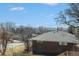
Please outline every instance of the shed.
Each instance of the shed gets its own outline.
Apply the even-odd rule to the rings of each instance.
[[[73,49],[73,46],[78,43],[78,42],[77,38],[73,35],[69,33],[61,31],[56,32],[58,31],[50,31],[52,32],[48,32],[40,35],[31,39],[32,41],[32,50],[34,54],[38,54],[47,55],[57,55],[65,51]]]

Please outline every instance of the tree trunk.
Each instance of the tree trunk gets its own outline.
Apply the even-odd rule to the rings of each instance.
[[[3,50],[1,55],[5,55],[6,49],[6,45],[5,47],[4,45]]]
[[[29,50],[29,40],[27,38],[27,53],[31,52]]]
[[[5,42],[4,43],[2,47],[3,48],[2,55],[5,55],[6,50],[7,46],[7,41]]]

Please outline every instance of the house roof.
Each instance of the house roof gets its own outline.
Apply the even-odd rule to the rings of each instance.
[[[40,35],[36,37],[32,38],[32,40],[43,41],[47,41],[60,42],[73,43],[78,43],[78,42],[77,38],[73,35],[69,33],[61,31],[56,32],[52,31],[53,32],[48,32]]]

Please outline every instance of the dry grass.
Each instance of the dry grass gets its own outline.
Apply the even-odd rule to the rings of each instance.
[[[24,51],[25,47],[24,45],[19,45],[14,48],[7,48],[5,55],[8,56],[6,55],[11,56],[15,54],[20,54]]]
[[[14,47],[8,47],[6,50],[5,56],[28,56],[32,55],[32,51],[28,53],[27,54],[27,50],[25,53],[24,49],[25,51],[25,45],[21,44],[22,45],[18,45]],[[31,46],[30,45],[30,47],[31,47]]]

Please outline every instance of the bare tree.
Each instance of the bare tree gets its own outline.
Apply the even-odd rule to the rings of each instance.
[[[73,3],[69,4],[70,7],[69,8],[65,10],[60,12],[58,17],[54,19],[57,19],[57,23],[58,22],[62,24],[65,24],[69,26],[69,28],[79,28],[79,4],[77,3]]]
[[[33,28],[28,26],[29,27],[19,26],[16,30],[16,31],[21,38],[21,39],[24,43],[25,47],[25,53],[26,51],[29,52],[29,47],[30,43],[29,45],[29,40],[32,36],[33,30]]]
[[[48,32],[50,30],[46,27],[40,26],[37,28],[36,27],[36,32],[38,35],[44,33]]]
[[[77,4],[71,3],[73,4],[69,4],[70,8],[65,10],[66,11],[62,11],[59,13],[59,17],[55,19],[60,19],[58,20],[64,24],[68,24],[67,25],[75,27],[79,27],[79,4],[75,3]]]
[[[7,46],[7,45],[9,41],[13,35],[14,34],[9,31],[11,27],[11,24],[9,23],[1,23],[0,26],[0,39],[2,47],[2,49],[1,54],[4,55],[5,55],[6,50]]]

